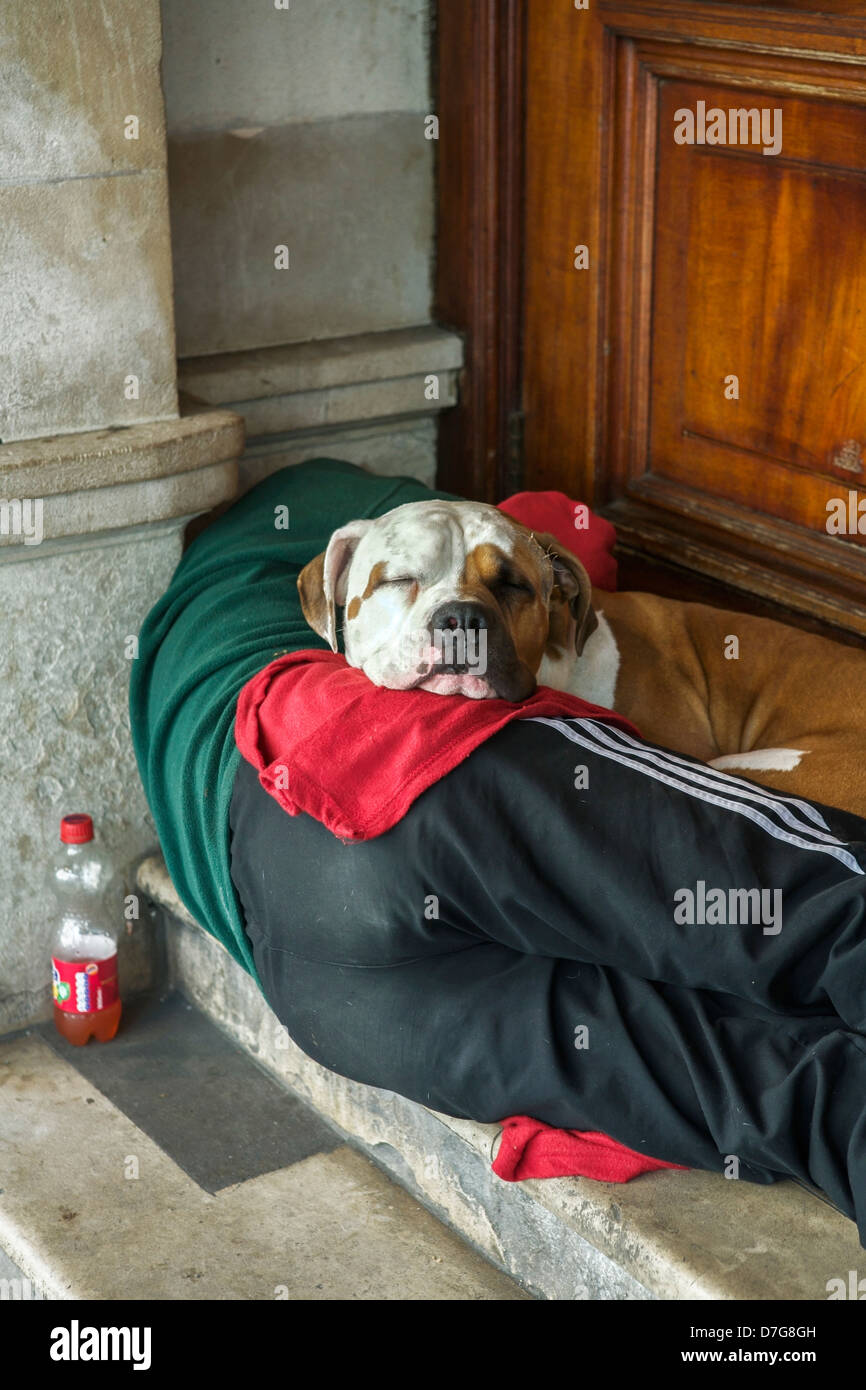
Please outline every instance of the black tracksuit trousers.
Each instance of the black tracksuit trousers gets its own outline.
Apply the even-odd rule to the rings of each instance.
[[[601,1131],[653,1157],[719,1172],[736,1157],[741,1178],[764,1183],[788,1175],[821,1190],[866,1233],[866,821],[780,795],[641,742],[593,720],[513,722],[422,795],[399,825],[373,841],[345,845],[309,816],[289,817],[259,785],[254,769],[241,763],[232,800],[232,870],[266,997],[296,1043],[323,1066],[360,1082],[390,1089],[444,1113],[489,1122],[524,1113],[560,1127]]]

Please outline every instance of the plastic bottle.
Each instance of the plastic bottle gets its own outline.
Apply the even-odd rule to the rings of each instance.
[[[61,848],[51,863],[50,879],[58,910],[58,922],[52,945],[52,986],[55,1026],[62,1036],[75,1045],[84,1045],[91,1036],[104,1043],[116,1035],[121,1015],[117,975],[117,935],[105,898],[113,874],[109,865],[94,847],[93,822],[88,814],[73,814],[62,817],[60,829]]]

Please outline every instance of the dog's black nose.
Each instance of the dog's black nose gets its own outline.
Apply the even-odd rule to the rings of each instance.
[[[487,618],[481,606],[469,601],[456,600],[445,604],[435,611],[430,620],[430,629],[434,636],[437,631],[452,631],[460,629],[467,632],[485,630],[488,626]]]
[[[486,669],[486,635],[489,621],[481,606],[470,601],[454,600],[440,606],[430,618],[429,627],[432,643],[436,649],[438,656],[434,669],[441,672],[463,674],[471,670],[483,674]]]

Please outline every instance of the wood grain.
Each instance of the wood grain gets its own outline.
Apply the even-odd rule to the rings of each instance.
[[[441,486],[489,502],[503,495],[508,473],[512,418],[520,406],[523,182],[524,0],[438,0],[434,43],[436,108],[440,123],[437,151],[437,260],[434,310],[437,321],[464,334],[465,366],[461,377],[459,406],[441,416],[439,427],[438,478]]]

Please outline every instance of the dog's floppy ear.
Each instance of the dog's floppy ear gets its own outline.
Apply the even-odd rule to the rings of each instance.
[[[372,523],[369,519],[351,521],[333,533],[326,550],[318,555],[301,570],[297,582],[304,617],[316,633],[327,640],[333,652],[338,651],[336,609],[345,603],[348,568],[357,545]]]
[[[533,537],[545,552],[553,567],[554,585],[568,604],[576,624],[575,645],[576,655],[580,655],[587,639],[597,629],[598,621],[592,603],[592,583],[582,563],[550,533],[533,532]]]

